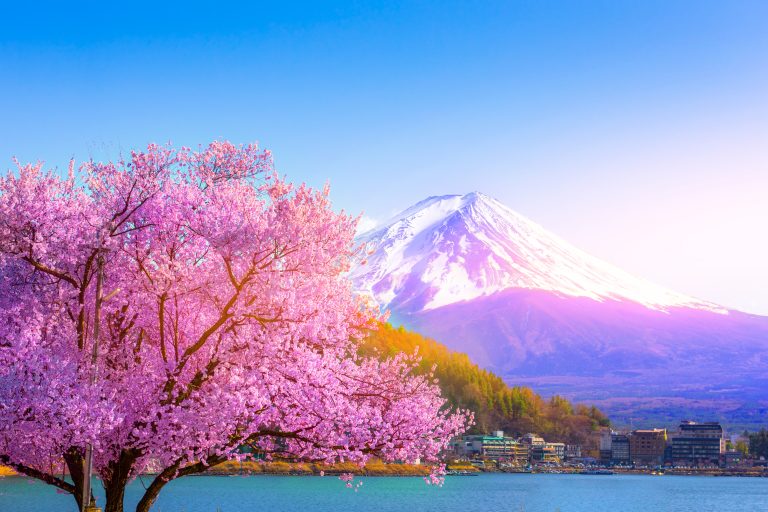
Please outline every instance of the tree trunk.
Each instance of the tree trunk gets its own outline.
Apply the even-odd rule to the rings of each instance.
[[[118,460],[110,463],[107,468],[108,476],[104,479],[104,483],[106,498],[104,512],[123,512],[125,489],[128,483],[131,471],[137,455],[134,451],[128,450],[123,450],[120,454]]]
[[[78,507],[78,511],[82,509],[82,501],[84,478],[84,460],[82,452],[77,448],[71,448],[68,452],[64,454],[64,460],[67,466],[75,488],[73,495]],[[91,499],[93,500],[93,494],[91,491]]]

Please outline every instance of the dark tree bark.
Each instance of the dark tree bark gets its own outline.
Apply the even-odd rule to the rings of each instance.
[[[64,460],[66,464],[73,482],[73,496],[77,503],[78,510],[82,510],[82,501],[84,478],[84,457],[81,449],[77,448],[70,448],[64,455]],[[91,500],[94,500],[93,492],[91,492]]]
[[[125,489],[128,483],[131,471],[138,455],[134,450],[123,450],[120,454],[118,460],[109,464],[104,482],[106,497],[104,512],[123,512]]]

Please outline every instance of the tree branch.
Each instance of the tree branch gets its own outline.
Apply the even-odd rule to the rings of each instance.
[[[54,269],[43,264],[37,261],[30,256],[23,256],[22,259],[27,262],[31,265],[37,270],[50,275],[66,282],[77,288],[79,287],[78,282],[73,278],[67,274],[61,271]]]
[[[210,468],[226,461],[227,457],[219,455],[207,458],[205,462],[201,461],[182,467],[181,468],[182,460],[180,459],[173,464],[162,471],[156,476],[146,490],[136,507],[136,512],[148,512],[162,489],[167,483],[174,479],[184,476],[205,472]]]
[[[6,455],[0,455],[0,463],[11,468],[19,473],[42,481],[74,495],[76,491],[76,489],[74,485],[59,478],[31,467],[21,464],[14,463]]]

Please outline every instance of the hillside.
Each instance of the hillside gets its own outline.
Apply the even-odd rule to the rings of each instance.
[[[452,351],[443,345],[414,332],[384,324],[364,341],[361,351],[368,355],[390,356],[400,352],[412,353],[417,349],[421,359],[419,371],[427,372],[436,364],[436,372],[443,394],[452,405],[469,409],[475,412],[476,423],[471,432],[482,433],[500,429],[510,434],[539,433],[548,440],[584,444],[588,444],[590,434],[598,428],[609,424],[608,418],[595,407],[573,404],[558,395],[546,400],[529,388],[521,386],[509,386],[498,376],[475,365],[466,354]]]

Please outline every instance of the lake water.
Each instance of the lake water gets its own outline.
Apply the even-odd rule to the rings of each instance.
[[[768,510],[768,478],[694,477],[690,476],[504,474],[487,474],[474,477],[448,477],[443,488],[428,486],[419,478],[374,477],[358,479],[364,483],[358,490],[348,489],[335,477],[289,477],[273,476],[223,477],[203,476],[182,478],[166,486],[153,510],[159,512],[244,512],[248,511],[299,512],[379,511],[384,512],[502,512],[597,512],[606,511],[629,512],[760,512]],[[22,478],[0,478],[0,512],[77,512],[71,496],[58,494],[51,487]],[[143,484],[137,480],[127,489],[127,511],[138,501]]]

